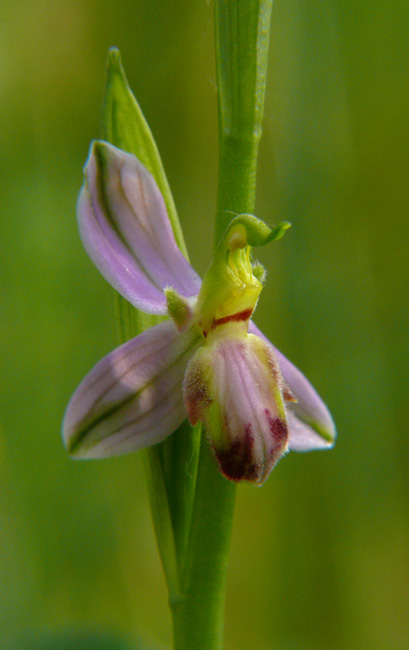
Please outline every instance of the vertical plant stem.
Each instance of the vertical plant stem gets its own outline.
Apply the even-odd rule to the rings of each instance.
[[[254,211],[255,199],[257,157],[263,111],[272,0],[215,0],[215,24],[219,122],[219,180],[214,243],[216,247],[230,221],[236,214]],[[206,440],[202,434],[192,522],[181,585],[181,597],[171,602],[174,632],[174,650],[218,650],[222,649],[226,569],[233,517],[236,486],[222,477],[217,469]]]
[[[215,0],[215,25],[219,124],[219,166],[217,207],[214,242],[216,246],[232,218],[238,213],[253,213],[255,204],[256,176],[258,147],[261,135],[267,69],[272,0]]]
[[[233,516],[236,486],[229,482],[220,474],[212,457],[207,440],[202,436],[190,540],[187,552],[182,587],[183,598],[175,602],[171,602],[174,632],[174,650],[216,650],[222,647],[225,577]]]

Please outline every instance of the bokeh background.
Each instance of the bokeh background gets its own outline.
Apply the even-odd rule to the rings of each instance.
[[[270,274],[255,319],[276,344],[309,376],[331,408],[340,437],[334,451],[286,456],[262,489],[239,486],[228,578],[226,628],[226,650],[406,650],[409,646],[408,326],[409,0],[275,0],[264,130],[260,156],[257,215],[271,223],[288,218],[294,226],[282,241],[259,253]],[[129,80],[156,137],[176,201],[193,262],[202,273],[210,257],[217,168],[217,134],[211,3],[166,0],[2,0],[0,12],[0,164],[1,168],[0,297],[1,401],[0,424],[0,648],[8,650],[115,650],[134,646],[139,638],[164,649],[171,640],[167,596],[151,524],[141,464],[137,455],[100,462],[73,462],[66,454],[60,438],[60,423],[69,396],[87,371],[116,344],[110,291],[81,248],[75,221],[75,205],[90,139],[98,137],[107,48],[119,46]]]

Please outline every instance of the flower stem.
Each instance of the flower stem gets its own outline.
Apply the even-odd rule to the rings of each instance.
[[[216,0],[215,5],[215,26],[219,124],[219,174],[217,208],[215,230],[215,247],[219,241],[233,217],[241,213],[253,213],[255,204],[256,174],[258,147],[261,135],[267,69],[272,0]]]
[[[207,441],[203,434],[201,445],[190,538],[186,557],[182,588],[183,598],[171,603],[174,634],[174,650],[214,650],[222,648],[225,576],[233,516],[235,495],[235,485],[224,479],[217,469]]]
[[[272,0],[215,0],[215,23],[219,121],[219,179],[214,243],[215,248],[230,222],[237,214],[254,212],[258,145],[260,140],[267,66],[269,33]],[[174,650],[218,650],[222,649],[225,580],[233,517],[236,486],[222,477],[218,471],[207,442],[202,435],[192,520],[181,585],[181,598],[171,601],[174,635]]]

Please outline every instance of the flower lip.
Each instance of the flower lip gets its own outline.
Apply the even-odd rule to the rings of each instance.
[[[265,480],[273,467],[286,451],[288,442],[288,431],[282,393],[282,380],[272,347],[256,336],[247,334],[233,322],[213,331],[205,343],[198,349],[187,367],[184,382],[184,400],[189,419],[192,424],[200,419],[204,421],[208,438],[222,473],[231,480],[245,480],[260,484]]]

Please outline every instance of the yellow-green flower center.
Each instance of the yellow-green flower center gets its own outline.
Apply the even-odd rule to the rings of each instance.
[[[245,227],[240,223],[231,228],[223,239],[205,276],[198,298],[197,312],[199,326],[205,336],[212,330],[218,326],[231,321],[243,322],[246,328],[249,319],[257,303],[262,287],[260,279],[255,275],[250,256],[251,249],[247,242],[247,233]]]

